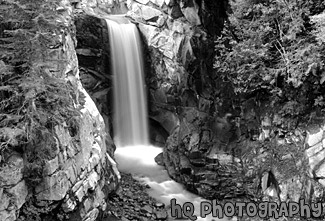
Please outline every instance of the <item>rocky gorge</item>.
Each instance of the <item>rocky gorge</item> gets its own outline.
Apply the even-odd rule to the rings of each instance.
[[[115,146],[112,139],[114,132],[112,126],[112,80],[108,34],[105,20],[110,14],[123,13],[137,26],[142,36],[146,67],[146,84],[148,100],[151,142],[164,147],[164,152],[156,158],[157,163],[164,166],[173,179],[185,185],[187,189],[208,199],[229,200],[241,200],[258,202],[264,200],[282,202],[304,199],[308,202],[324,202],[324,165],[325,152],[324,119],[321,113],[314,111],[307,124],[299,124],[298,119],[283,118],[279,105],[274,105],[262,92],[252,95],[241,96],[234,92],[231,83],[223,81],[213,69],[213,63],[216,53],[214,45],[224,26],[227,17],[228,1],[162,0],[130,0],[126,1],[84,0],[60,0],[54,6],[55,16],[45,14],[45,26],[41,17],[31,16],[32,24],[25,25],[23,19],[19,27],[14,22],[1,20],[1,38],[13,37],[3,30],[18,30],[22,27],[31,29],[34,38],[39,32],[47,38],[46,44],[40,46],[34,42],[30,47],[39,49],[26,62],[31,70],[41,67],[42,79],[50,76],[49,80],[63,82],[71,87],[69,107],[78,110],[76,116],[64,118],[59,124],[51,124],[46,120],[31,118],[30,122],[36,121],[44,124],[51,133],[43,135],[26,146],[15,140],[23,140],[26,124],[20,124],[3,107],[1,118],[1,128],[0,132],[1,142],[10,145],[7,149],[1,149],[0,190],[1,195],[0,220],[40,220],[48,218],[66,220],[98,220],[117,215],[120,203],[137,201],[130,192],[125,196],[124,192],[114,196],[119,184],[128,185],[130,178],[121,179],[114,158]],[[43,91],[19,84],[19,90],[26,94],[27,111],[41,108],[40,101]],[[150,203],[155,205],[143,210],[136,206],[143,217],[127,212],[124,220],[157,218],[157,214],[166,220],[166,211],[162,209],[159,213],[152,212],[162,207],[158,202]],[[17,9],[30,10],[40,10],[49,6],[40,2],[39,8],[34,8],[23,0],[16,3],[5,1],[1,13],[10,8],[11,17]],[[17,63],[4,54],[1,58],[1,70],[11,70]],[[35,160],[33,149],[44,150],[48,157],[39,161]],[[52,22],[58,27],[54,32],[47,29]],[[21,75],[22,70],[15,68],[13,72]],[[42,179],[35,183],[40,178],[33,175],[41,173]],[[0,84],[1,91],[9,89],[1,88],[6,84]],[[0,41],[1,46],[6,45],[6,41]],[[43,56],[36,56],[41,49]],[[40,168],[32,168],[36,163]],[[140,202],[143,207],[147,203]]]
[[[270,186],[267,181],[271,176],[275,178],[276,186],[279,190],[281,200],[297,200],[303,195],[309,200],[321,199],[323,194],[320,182],[316,182],[318,176],[312,171],[317,163],[321,167],[322,163],[314,161],[317,155],[313,159],[309,153],[321,140],[314,141],[315,131],[322,130],[322,119],[316,116],[307,127],[298,129],[288,134],[286,130],[296,123],[280,117],[277,112],[265,111],[270,109],[269,101],[260,102],[255,98],[242,98],[235,95],[231,90],[231,86],[217,78],[213,73],[211,65],[214,54],[213,46],[213,40],[221,29],[225,18],[226,3],[210,3],[206,1],[200,5],[193,1],[192,3],[174,2],[128,1],[129,10],[126,15],[138,25],[144,40],[144,47],[151,65],[147,72],[147,78],[149,101],[149,116],[153,127],[163,131],[164,136],[157,138],[162,142],[166,142],[165,151],[157,160],[166,167],[171,177],[184,184],[191,190],[205,197],[210,198],[224,199],[245,196],[256,198],[259,194],[263,195]],[[100,28],[105,34],[105,25],[97,19],[96,24],[102,24],[92,36],[97,35],[97,39],[103,39],[104,34],[100,35]],[[220,10],[211,14],[212,8]],[[292,165],[284,169],[282,165]],[[96,62],[100,63],[101,55]],[[80,38],[85,39],[84,34]],[[210,25],[212,21],[215,26]]]

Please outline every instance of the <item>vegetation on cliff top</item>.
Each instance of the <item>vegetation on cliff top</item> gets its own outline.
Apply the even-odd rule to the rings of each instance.
[[[216,50],[217,54],[214,67],[217,73],[224,80],[232,83],[237,94],[263,94],[262,99],[269,99],[274,104],[282,107],[279,111],[285,116],[291,117],[308,116],[312,110],[323,110],[325,106],[325,100],[323,96],[325,91],[324,42],[316,41],[314,25],[310,20],[311,10],[315,15],[317,6],[323,5],[322,1],[308,1],[300,0],[296,1],[278,0],[237,0],[231,2],[231,11],[225,28],[221,36],[216,43]]]
[[[27,161],[26,178],[30,184],[36,185],[42,178],[44,160],[52,157],[57,148],[55,136],[53,132],[54,126],[66,122],[78,114],[73,104],[72,96],[75,92],[71,85],[56,76],[61,73],[53,73],[53,61],[48,59],[48,49],[57,49],[63,47],[62,35],[69,33],[68,27],[58,10],[65,11],[59,4],[60,0],[21,0],[17,1],[1,0],[0,15],[0,129],[0,158],[4,158],[13,150],[23,153]],[[69,63],[66,60],[56,61],[64,65]]]

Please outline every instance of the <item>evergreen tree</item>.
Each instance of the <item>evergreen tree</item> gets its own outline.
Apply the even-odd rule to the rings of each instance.
[[[310,14],[307,3],[302,0],[293,1],[281,0],[238,0],[231,2],[232,12],[229,16],[226,27],[221,36],[216,43],[217,56],[215,62],[215,67],[217,74],[225,80],[229,80],[233,83],[236,93],[253,93],[259,90],[266,91],[272,99],[283,105],[284,114],[295,115],[307,113],[313,107],[318,105],[323,106],[324,102],[321,94],[325,91],[323,84],[325,79],[324,66],[324,45],[317,42],[313,32],[313,26],[309,18]]]

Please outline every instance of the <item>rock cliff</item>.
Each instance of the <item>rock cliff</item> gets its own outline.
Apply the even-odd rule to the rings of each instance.
[[[114,146],[110,137],[105,131],[104,121],[94,103],[80,83],[78,62],[75,50],[76,42],[71,3],[65,0],[55,1],[3,1],[1,6],[0,31],[0,45],[2,52],[0,59],[1,79],[0,90],[1,106],[1,121],[0,132],[1,148],[0,181],[0,220],[8,221],[19,220],[95,220],[98,214],[105,209],[107,195],[116,189],[120,177],[113,159]]]

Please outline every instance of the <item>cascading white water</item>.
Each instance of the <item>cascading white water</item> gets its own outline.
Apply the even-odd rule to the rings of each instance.
[[[143,73],[143,64],[141,52],[140,37],[135,25],[130,23],[125,23],[125,19],[120,16],[116,17],[107,20],[111,50],[111,56],[114,81],[114,109],[115,113],[114,126],[115,142],[118,146],[114,154],[118,164],[118,169],[122,172],[131,173],[137,179],[150,185],[152,189],[148,192],[151,196],[168,205],[171,199],[175,198],[180,205],[190,201],[195,207],[195,213],[198,217],[197,221],[205,221],[220,220],[209,216],[205,218],[199,217],[199,205],[204,199],[185,190],[184,186],[169,178],[167,171],[162,167],[157,165],[153,158],[163,150],[157,147],[149,146],[146,100],[144,88]],[[222,220],[230,220],[226,218]]]
[[[135,25],[131,23],[126,19],[120,16],[115,16],[106,20],[108,27],[111,52],[111,58],[114,82],[114,135],[115,135],[114,139],[117,146],[140,145],[149,145],[148,130],[148,125],[146,103],[146,94],[144,88],[143,72],[144,72],[140,38],[139,33]]]
[[[162,148],[150,146],[128,146],[130,147],[118,148],[115,153],[115,157],[119,165],[119,171],[124,172],[131,173],[136,179],[147,184],[151,187],[148,192],[150,196],[157,199],[162,202],[167,206],[170,205],[170,199],[176,199],[177,204],[183,205],[188,202],[192,203],[195,209],[194,213],[197,217],[197,221],[237,221],[236,217],[229,218],[225,217],[223,219],[215,218],[210,214],[204,218],[200,217],[200,204],[207,200],[186,190],[183,185],[176,182],[169,177],[167,171],[163,167],[156,164],[153,158],[162,151]],[[168,209],[169,216],[168,221],[177,220],[172,217]],[[181,219],[184,221],[188,221],[191,219]]]

